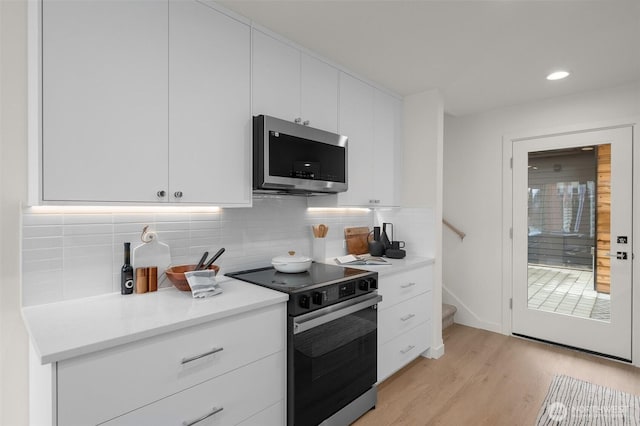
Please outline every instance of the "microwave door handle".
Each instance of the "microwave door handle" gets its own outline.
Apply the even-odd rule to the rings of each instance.
[[[376,305],[382,301],[382,296],[376,294],[367,297],[364,301],[353,303],[353,299],[339,304],[330,306],[321,310],[310,313],[293,319],[293,335],[298,334],[340,318],[372,306]],[[347,306],[342,308],[345,304]]]

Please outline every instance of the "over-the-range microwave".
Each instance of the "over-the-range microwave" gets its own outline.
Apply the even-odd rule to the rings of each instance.
[[[334,193],[343,192],[348,189],[348,137],[340,135],[307,126],[265,115],[253,116],[253,192],[276,192],[306,195],[316,193]]]

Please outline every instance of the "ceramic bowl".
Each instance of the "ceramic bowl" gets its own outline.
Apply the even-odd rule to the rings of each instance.
[[[310,267],[312,262],[312,258],[305,256],[296,256],[294,251],[289,253],[288,255],[274,257],[272,260],[272,265],[277,271],[285,273],[297,273],[306,272]]]

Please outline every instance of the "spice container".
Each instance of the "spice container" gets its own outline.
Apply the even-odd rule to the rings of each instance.
[[[144,267],[136,268],[136,281],[135,285],[137,294],[145,293],[149,291],[148,284],[148,268]]]
[[[155,267],[151,267],[147,268],[148,270],[148,291],[151,292],[157,291],[157,278],[158,268],[154,266]]]

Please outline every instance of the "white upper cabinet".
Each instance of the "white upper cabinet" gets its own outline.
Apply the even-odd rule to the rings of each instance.
[[[330,65],[318,59],[302,53],[301,58],[301,119],[310,126],[332,132],[337,133],[338,129],[338,70]]]
[[[400,180],[399,173],[401,169],[401,135],[402,101],[346,73],[340,73],[339,110],[339,133],[347,136],[349,157],[348,170],[348,191],[334,196],[313,197],[308,200],[309,206],[346,207],[394,207],[400,205]]]
[[[250,91],[250,27],[196,1],[171,1],[169,12],[169,178],[169,201],[192,203],[207,202],[229,205],[251,203],[251,130]]]
[[[337,132],[338,104],[338,70],[330,65],[306,54],[292,46],[254,29],[253,34],[253,63],[252,67],[253,91],[253,115],[263,114],[333,132]]]
[[[383,206],[400,206],[402,150],[401,144],[402,124],[402,102],[397,98],[378,90],[374,90],[374,162],[379,173],[376,173],[373,180],[374,184],[372,198],[375,204]]]
[[[253,36],[253,62],[252,66],[253,114],[258,115],[262,114],[269,115],[288,121],[293,121],[300,117],[300,52],[296,49],[265,34],[254,29],[252,32]]]
[[[167,82],[167,4],[159,1],[61,1],[43,1],[42,13],[42,198],[46,201],[157,201],[156,192],[167,187],[167,115],[168,105]]]
[[[373,179],[378,169],[373,151],[374,143],[373,116],[374,88],[367,84],[345,73],[340,73],[339,120],[340,124],[339,129],[340,134],[348,136],[348,191],[338,194],[338,201],[341,206],[360,206],[369,204],[374,190]]]
[[[42,201],[47,202],[85,202],[178,203],[242,206],[251,206],[251,52],[250,27],[200,2],[193,0],[160,1],[104,0],[87,1],[45,0],[42,4]]]

